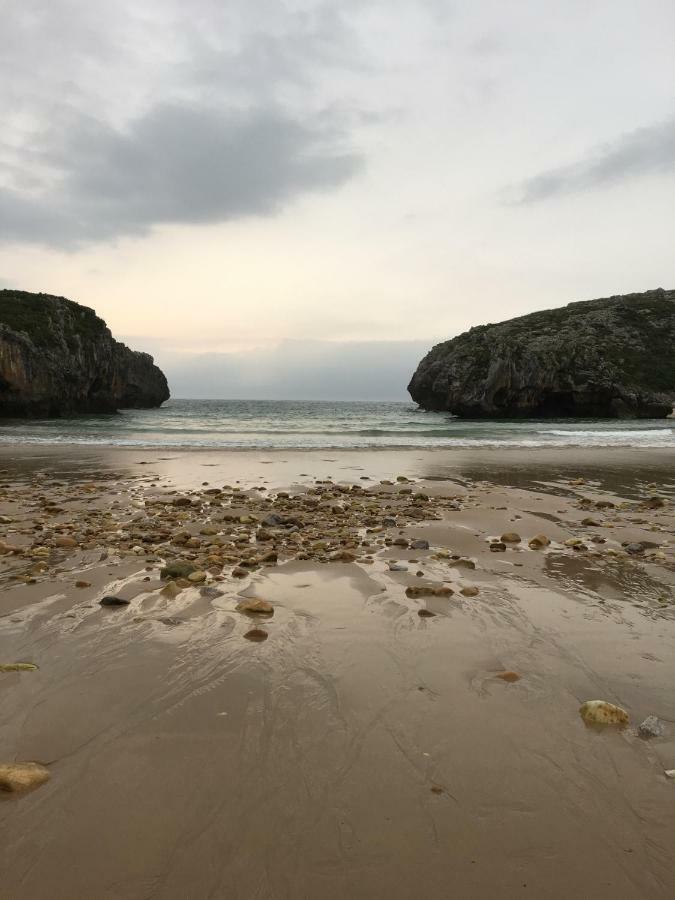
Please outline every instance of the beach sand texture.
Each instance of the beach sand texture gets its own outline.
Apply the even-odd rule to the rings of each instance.
[[[664,773],[675,768],[675,457],[672,451],[209,451],[118,450],[7,446],[0,451],[0,665],[0,764],[35,761],[50,772],[34,789],[0,794],[0,897],[21,900],[240,898],[244,900],[412,898],[663,898],[675,896],[675,782]],[[580,705],[598,698],[628,711],[628,726],[595,727],[581,719]],[[649,714],[658,716],[665,733],[647,741],[636,729]],[[161,578],[165,562],[182,561],[195,571]],[[264,600],[255,610],[237,609],[243,600]],[[120,605],[100,606],[103,597],[116,597]]]

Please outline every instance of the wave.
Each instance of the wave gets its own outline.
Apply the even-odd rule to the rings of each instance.
[[[578,436],[589,437],[598,436],[610,438],[614,438],[633,437],[631,438],[660,436],[667,437],[675,437],[675,429],[671,428],[635,429],[626,428],[619,430],[611,430],[607,429],[593,430],[589,429],[585,430],[559,429],[541,430],[536,433],[541,434],[548,434],[558,436]]]

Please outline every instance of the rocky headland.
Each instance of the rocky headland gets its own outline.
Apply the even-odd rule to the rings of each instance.
[[[497,324],[481,325],[434,347],[420,363],[407,389],[412,397],[422,408],[450,412],[466,418],[530,417],[578,417],[641,418],[664,417],[672,413],[675,396],[675,291],[658,290],[573,303],[564,307],[532,313]]]
[[[148,408],[160,406],[170,395],[166,379],[149,354],[132,350],[114,339],[106,324],[93,310],[62,297],[4,289],[0,293],[0,417],[55,417],[77,414],[114,412],[121,408]]]

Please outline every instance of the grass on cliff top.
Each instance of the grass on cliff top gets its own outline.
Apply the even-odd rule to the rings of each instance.
[[[13,290],[1,290],[0,295],[0,322],[7,325],[13,330],[27,334],[36,346],[49,346],[58,342],[58,336],[62,334],[68,345],[72,347],[77,336],[85,341],[101,334],[106,327],[104,322],[92,310],[64,298]]]
[[[666,393],[675,392],[675,348],[673,342],[675,311],[675,301],[661,290],[644,294],[575,303],[549,310],[542,310],[499,323],[477,326],[434,349],[441,356],[449,351],[470,361],[478,373],[487,373],[497,341],[505,341],[514,351],[525,352],[539,339],[559,341],[562,348],[568,348],[571,356],[575,346],[593,345],[597,358],[613,368],[614,372],[626,382]]]

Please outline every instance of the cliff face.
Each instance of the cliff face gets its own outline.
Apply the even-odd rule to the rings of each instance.
[[[150,408],[158,406],[170,397],[166,378],[148,354],[133,351],[114,340],[104,321],[90,309],[61,297],[3,289],[0,293],[0,416],[63,416],[82,413],[107,413],[126,407]]]
[[[671,414],[675,397],[675,291],[660,290],[574,303],[562,308],[538,312],[497,324],[477,327],[449,341],[436,345],[420,363],[408,387],[411,397],[423,408],[448,411],[462,417],[587,417],[630,418],[662,417]]]

